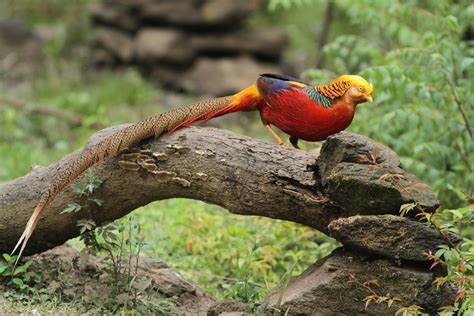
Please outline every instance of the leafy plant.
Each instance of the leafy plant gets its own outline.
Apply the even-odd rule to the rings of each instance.
[[[111,290],[108,296],[108,309],[114,311],[126,306],[138,306],[138,302],[144,303],[138,295],[143,291],[150,286],[150,279],[138,276],[139,262],[140,254],[144,245],[143,237],[137,237],[140,233],[140,227],[131,215],[126,223],[112,223],[102,226],[98,226],[92,218],[93,207],[97,206],[101,207],[104,201],[94,196],[96,190],[100,188],[103,183],[102,179],[89,170],[87,173],[87,182],[84,184],[74,183],[71,188],[85,198],[87,202],[84,208],[76,200],[69,203],[62,213],[78,212],[82,210],[87,212],[88,218],[79,220],[77,224],[80,228],[81,235],[79,239],[84,242],[86,251],[95,255],[100,254],[106,254],[105,261],[107,267],[104,272],[109,276],[105,281],[109,286]],[[142,306],[153,306],[148,304]]]
[[[25,261],[22,265],[15,265],[16,260],[16,256],[12,256],[5,253],[1,256],[4,258],[0,262],[0,279],[8,280],[6,285],[11,285],[16,286],[20,293],[27,294],[32,294],[35,290],[34,286],[42,282],[42,274],[37,272],[36,273],[28,271],[33,261],[29,260]]]
[[[374,105],[360,106],[355,120],[350,129],[381,141],[394,149],[401,158],[404,167],[432,186],[438,194],[444,206],[453,207],[462,205],[462,191],[474,187],[474,144],[471,125],[474,119],[472,92],[474,88],[472,47],[461,39],[462,32],[474,17],[474,6],[466,0],[451,4],[442,1],[411,4],[401,1],[385,1],[365,0],[356,2],[336,2],[341,14],[346,14],[357,34],[338,36],[324,47],[323,52],[330,63],[325,71],[314,70],[305,74],[311,79],[331,78],[339,73],[360,73],[374,84]]]
[[[416,212],[416,216],[421,220],[427,221],[431,226],[438,230],[447,242],[447,245],[441,245],[435,253],[429,252],[425,254],[428,259],[433,261],[430,270],[440,265],[447,268],[447,275],[437,277],[434,281],[438,288],[445,283],[453,284],[457,290],[454,304],[450,306],[444,306],[441,310],[443,315],[462,315],[474,312],[474,241],[465,236],[459,245],[453,244],[450,240],[448,233],[453,232],[459,235],[465,229],[472,228],[474,223],[474,206],[470,205],[466,207],[455,209],[439,210],[435,213],[425,212],[423,206],[417,203],[404,204],[400,209],[401,216],[405,216],[410,212]],[[472,196],[466,196],[466,199],[472,200]]]
[[[103,185],[103,180],[97,176],[89,169],[86,173],[87,183],[85,184],[75,183],[71,184],[71,188],[85,198],[87,202],[86,210],[88,213],[90,218],[92,218],[92,209],[94,205],[101,207],[104,201],[94,196],[95,191]],[[71,213],[77,213],[83,209],[81,205],[75,201],[71,201],[66,207],[60,214]],[[92,219],[87,220],[81,220],[77,223],[81,228],[81,233],[84,233],[85,231],[92,230],[96,226]]]
[[[457,290],[454,306],[445,306],[442,310],[445,315],[451,315],[456,312],[459,315],[474,313],[474,241],[465,237],[460,245],[449,244],[440,246],[438,250],[434,253],[426,253],[427,257],[433,261],[432,268],[439,265],[447,267],[449,273],[445,276],[437,277],[435,281],[438,287],[446,283],[454,284]],[[474,223],[474,206],[467,207],[453,210],[444,210],[434,214],[422,214],[425,218],[429,219],[431,224],[444,234],[451,231],[459,234],[463,226],[472,227]]]

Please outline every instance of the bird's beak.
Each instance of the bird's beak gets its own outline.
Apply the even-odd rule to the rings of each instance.
[[[366,101],[370,103],[374,101],[373,100],[372,95],[368,94],[366,95],[365,96]]]

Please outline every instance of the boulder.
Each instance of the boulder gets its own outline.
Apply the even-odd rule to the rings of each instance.
[[[200,16],[193,2],[194,1],[171,1],[167,1],[153,2],[148,5],[141,7],[140,14],[141,24],[159,26],[165,25],[178,26],[189,26],[198,25],[201,21]]]
[[[437,250],[439,245],[448,244],[446,238],[435,228],[427,224],[412,219],[389,215],[381,215],[377,216],[369,215],[360,216],[359,215],[346,218],[341,218],[333,221],[328,225],[330,235],[339,241],[347,248],[358,250],[368,253],[376,254],[400,260],[425,261],[429,260],[425,254],[430,250],[433,254]],[[462,237],[450,232],[445,234],[449,239],[449,243],[454,244],[461,242]]]
[[[166,1],[154,2],[141,6],[140,15],[143,24],[154,25],[168,25],[182,27],[208,29],[217,27],[224,28],[238,28],[244,20],[248,16],[259,7],[260,0],[242,1],[228,1],[214,0],[202,1],[164,0]]]
[[[101,27],[96,32],[96,39],[98,46],[109,52],[119,60],[124,63],[130,63],[134,57],[134,42],[132,38],[127,34],[116,30],[111,28]]]
[[[223,58],[213,59],[205,57],[199,58],[186,77],[189,82],[189,86],[192,86],[193,92],[200,94],[210,94],[218,96],[230,95],[255,82],[256,78],[262,73],[279,73],[278,67],[270,64],[260,63],[247,56],[232,58]]]
[[[258,9],[261,1],[257,0],[237,1],[208,0],[210,1],[205,1],[201,9],[201,14],[203,22],[207,25],[218,26],[229,26],[234,27],[240,25],[250,14]]]
[[[7,73],[9,78],[28,76],[42,70],[44,65],[44,59],[43,48],[44,42],[38,34],[32,30],[22,21],[14,19],[8,19],[4,20],[0,20],[0,59],[2,62],[0,66],[2,72]]]
[[[358,213],[373,214],[398,214],[401,205],[408,203],[418,203],[423,206],[425,211],[435,211],[440,204],[430,188],[415,177],[409,174],[401,168],[398,156],[385,145],[372,141],[367,141],[366,137],[345,132],[342,132],[327,138],[322,147],[318,161],[318,171],[321,177],[321,184],[331,199],[337,200],[339,205],[345,211],[345,217]]]
[[[237,1],[207,0],[192,1],[188,0],[101,0],[91,8],[91,17],[94,24],[98,29],[95,51],[92,55],[96,66],[109,66],[132,65],[137,67],[143,74],[159,81],[166,88],[181,92],[194,92],[200,95],[215,96],[233,93],[254,82],[261,72],[281,72],[278,65],[285,47],[289,42],[287,34],[282,30],[278,30],[271,27],[263,28],[246,26],[244,22],[261,8],[262,0]],[[197,74],[206,75],[198,78]]]
[[[266,28],[259,28],[248,32],[244,31],[234,32],[229,32],[221,34],[198,34],[191,38],[191,46],[197,51],[204,54],[222,56],[232,54],[249,54],[265,60],[278,60],[284,48],[288,43],[288,36],[279,30]]]
[[[183,32],[173,29],[165,29],[143,28],[138,34],[136,40],[136,48],[137,56],[142,63],[157,62],[167,62],[181,65],[190,63],[194,56],[193,50],[186,46],[187,40],[185,35]]]
[[[155,63],[151,64],[141,63],[140,66],[141,73],[152,78],[160,83],[163,87],[170,88],[176,91],[184,91],[185,87],[183,84],[183,74],[186,70],[180,67],[176,67],[172,64],[160,63]],[[176,107],[176,103],[174,106]]]
[[[330,255],[314,264],[299,276],[293,278],[286,287],[278,288],[271,293],[261,305],[261,313],[265,315],[274,315],[279,313],[283,315],[314,315],[318,316],[343,315],[394,315],[399,308],[415,304],[423,308],[426,313],[436,313],[439,307],[453,304],[456,290],[445,284],[438,289],[434,283],[435,273],[424,268],[399,266],[392,260],[371,257],[338,248]],[[370,302],[366,308],[366,301],[374,294],[390,299],[396,298],[390,308],[385,300],[380,303]]]
[[[139,18],[136,13],[137,6],[144,4],[148,0],[128,1],[121,0],[119,1],[113,1],[107,0],[105,1],[95,3],[90,9],[90,15],[93,23],[99,25],[108,26],[128,32],[135,32],[139,26]]]

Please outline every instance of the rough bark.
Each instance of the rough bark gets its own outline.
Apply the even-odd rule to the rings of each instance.
[[[430,189],[413,177],[406,174],[399,166],[399,160],[390,149],[365,137],[348,133],[340,133],[329,138],[323,146],[319,157],[305,152],[249,138],[224,130],[208,128],[186,128],[168,137],[147,140],[117,157],[92,168],[93,173],[105,180],[94,196],[104,201],[103,206],[76,213],[59,214],[73,200],[86,206],[86,201],[68,187],[45,213],[26,250],[27,254],[37,253],[54,247],[79,234],[76,224],[79,219],[91,217],[98,223],[111,221],[153,201],[177,197],[191,198],[220,205],[233,213],[245,215],[257,215],[297,222],[328,233],[327,225],[334,219],[356,215],[397,214],[400,206],[405,203],[420,201],[431,211],[439,204]],[[42,192],[46,189],[56,173],[61,172],[67,161],[87,150],[87,146],[49,166],[36,168],[28,174],[0,186],[0,252],[9,252],[21,233]],[[115,126],[97,133],[89,143],[93,143],[125,126]],[[86,181],[84,173],[77,180],[82,183]]]

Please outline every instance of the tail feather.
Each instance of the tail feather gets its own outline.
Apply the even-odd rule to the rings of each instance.
[[[255,110],[259,102],[263,102],[255,85],[253,85],[231,97],[226,97],[199,102],[188,106],[174,110],[149,118],[125,128],[95,144],[90,147],[86,147],[82,153],[65,167],[52,182],[48,189],[42,196],[12,252],[13,255],[19,249],[17,260],[21,257],[32,234],[39,222],[42,214],[61,192],[69,184],[84,171],[95,164],[108,158],[113,157],[123,150],[140,141],[152,136],[158,136],[165,132],[171,133],[179,128],[190,125],[195,122],[201,120],[207,121],[213,118],[230,112]]]
[[[189,126],[196,122],[201,121],[200,123],[203,124],[207,123],[210,120],[217,117],[234,112],[243,111],[252,111],[256,110],[259,106],[260,102],[264,102],[260,95],[257,89],[256,85],[252,85],[232,96],[232,102],[228,105],[224,107],[217,109],[212,110],[197,116],[189,119],[181,123],[169,131],[166,135],[169,135],[173,133],[177,130],[184,127]]]
[[[45,208],[47,208],[51,201],[48,195],[44,195],[41,199],[30,218],[27,223],[27,224],[23,232],[13,250],[12,253],[13,255],[19,247],[19,252],[15,264],[17,263],[20,258],[26,246],[28,241],[30,238],[40,219],[40,216]]]

